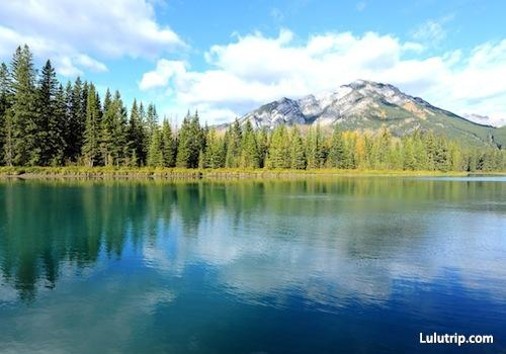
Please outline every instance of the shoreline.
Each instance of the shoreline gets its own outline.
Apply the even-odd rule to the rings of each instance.
[[[506,176],[506,172],[500,171],[496,172],[430,171],[384,170],[345,170],[327,169],[305,170],[229,169],[189,169],[167,168],[143,168],[85,167],[0,167],[0,179],[130,179],[240,179],[257,178],[262,179],[285,178],[343,177],[481,177]]]

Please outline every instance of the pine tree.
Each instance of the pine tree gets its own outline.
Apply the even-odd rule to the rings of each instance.
[[[385,169],[390,168],[389,163],[389,155],[391,154],[392,142],[392,138],[390,133],[386,127],[383,127],[378,135],[374,141],[373,145],[375,150],[375,156],[374,160],[375,160],[374,168]]]
[[[328,157],[327,160],[327,166],[331,168],[345,168],[346,163],[345,159],[345,145],[343,135],[339,128],[340,127],[336,124],[331,138]]]
[[[195,138],[191,141],[193,142],[192,149],[192,165],[193,169],[198,167],[200,158],[204,151],[206,146],[206,134],[208,129],[207,127],[203,128],[200,124],[200,120],[198,112],[196,111],[192,119],[191,124],[191,133]]]
[[[415,168],[417,170],[429,170],[433,169],[433,163],[427,151],[426,146],[423,140],[423,134],[417,131],[413,135],[414,156],[416,161]]]
[[[254,130],[250,122],[251,121],[247,121],[244,127],[244,130],[242,136],[242,140],[240,145],[241,151],[240,155],[239,162],[240,167],[247,168],[260,168],[260,158]]]
[[[356,133],[348,132],[342,132],[342,136],[344,144],[344,152],[341,168],[346,169],[354,169],[358,167],[358,158],[357,153],[360,149],[357,149],[358,141],[358,136]]]
[[[8,123],[7,115],[11,107],[13,98],[12,91],[12,87],[11,76],[8,68],[5,63],[1,63],[0,66],[0,165],[4,165],[6,161],[5,156],[5,150],[7,146],[7,121]]]
[[[207,143],[203,159],[203,168],[221,168],[225,167],[225,156],[226,152],[225,148],[224,139],[220,138],[214,128],[211,128],[207,134]]]
[[[98,94],[96,92],[93,84],[89,84],[88,88],[86,110],[86,120],[84,136],[84,143],[82,149],[82,153],[85,165],[91,167],[96,166],[101,164],[100,147],[100,137],[101,115],[102,115],[100,101]]]
[[[459,147],[455,142],[451,142],[449,146],[449,151],[451,162],[451,170],[456,171],[460,171],[464,169],[463,163],[464,164],[462,151]]]
[[[402,155],[401,145],[399,141],[395,141],[391,147],[389,152],[388,159],[388,168],[390,169],[399,170],[403,168]]]
[[[66,144],[70,143],[70,127],[72,116],[73,109],[72,92],[72,83],[68,80],[64,92],[64,99],[65,109],[63,126],[62,131],[62,137],[64,142],[63,163],[66,165],[71,163],[70,154],[71,156],[71,148]]]
[[[435,147],[432,158],[434,169],[441,171],[448,171],[451,166],[450,156],[450,152],[447,141],[442,136],[436,136],[435,139]]]
[[[151,140],[151,136],[158,127],[158,117],[157,112],[155,107],[152,103],[148,105],[146,116],[146,123],[147,137]]]
[[[142,165],[147,165],[147,156],[150,143],[150,140],[148,134],[148,130],[146,120],[146,112],[142,101],[139,104],[139,116],[142,128],[142,137],[143,135],[142,150],[143,148],[142,157],[140,163]]]
[[[114,129],[116,112],[115,111],[116,107],[112,103],[112,96],[108,88],[104,97],[103,110],[103,116],[100,122],[100,134],[99,138],[100,152],[105,165],[106,166],[110,166],[114,165],[113,147],[114,143]]]
[[[190,148],[191,130],[190,125],[190,116],[188,111],[187,116],[183,120],[181,127],[178,133],[178,140],[176,162],[176,167],[183,168],[189,168],[190,166],[189,162],[191,153]]]
[[[162,133],[156,125],[151,136],[151,142],[149,146],[147,161],[147,165],[151,167],[164,167],[164,161],[162,149]]]
[[[269,142],[269,136],[268,132],[266,128],[262,128],[264,129],[258,129],[256,132],[256,137],[257,145],[259,156],[259,167],[262,168],[265,166],[265,161],[266,159]]]
[[[66,128],[64,133],[64,137],[66,144],[66,150],[65,155],[67,160],[71,163],[78,163],[81,159],[81,154],[83,149],[84,139],[84,135],[86,124],[87,109],[88,83],[83,83],[79,77],[77,77],[71,89],[71,92],[67,92],[67,101],[69,113],[68,114]]]
[[[137,101],[134,100],[130,114],[130,117],[127,130],[128,132],[128,142],[127,144],[130,157],[129,156],[130,166],[139,166],[145,165],[146,161],[144,142],[145,142],[145,133],[142,122],[141,117],[140,111],[137,105]]]
[[[176,148],[175,141],[173,135],[171,126],[168,120],[164,119],[162,124],[161,137],[162,143],[163,165],[166,167],[175,167]]]
[[[204,135],[199,123],[199,118],[197,113],[192,117],[188,114],[184,119],[178,135],[178,140],[176,162],[176,167],[187,168],[197,168],[199,163],[199,156],[205,145]]]
[[[417,163],[416,159],[415,152],[414,142],[412,137],[405,137],[407,138],[403,139],[402,149],[403,169],[406,170],[413,170],[417,169]]]
[[[9,164],[20,165],[33,165],[37,163],[41,153],[38,138],[39,129],[36,108],[35,70],[33,64],[33,57],[27,45],[22,48],[18,47],[13,57],[11,68],[12,75],[13,101],[8,119],[9,130],[10,138],[8,158]]]
[[[267,155],[266,162],[266,166],[269,168],[281,168],[285,169],[290,167],[291,162],[290,155],[290,143],[288,134],[285,125],[278,125],[274,130],[272,134],[271,141]]]
[[[129,150],[127,143],[128,139],[127,122],[127,112],[123,105],[119,91],[116,91],[113,99],[108,89],[104,99],[104,113],[101,121],[100,132],[100,149],[103,160],[106,166],[116,166],[125,164]]]
[[[15,149],[14,144],[15,140],[14,133],[15,128],[14,127],[14,115],[12,109],[8,109],[5,116],[4,137],[3,158],[5,166],[13,166],[14,164]]]
[[[239,121],[236,119],[232,125],[229,128],[227,132],[225,141],[226,145],[226,157],[225,166],[231,168],[235,168],[239,166],[239,160],[240,150],[242,138],[242,130],[240,126]]]
[[[114,95],[113,104],[115,107],[115,113],[116,113],[114,121],[113,140],[114,138],[113,151],[116,165],[124,165],[127,160],[128,154],[128,148],[127,144],[128,138],[128,117],[127,110],[122,101],[120,93],[116,90]]]
[[[49,120],[49,135],[50,139],[48,163],[52,166],[60,166],[64,165],[65,157],[66,144],[64,136],[64,131],[66,123],[66,116],[68,111],[65,93],[63,86],[59,84],[56,92],[53,115]]]
[[[353,157],[354,155],[355,165],[354,163],[355,168],[365,168],[367,163],[366,140],[364,134],[358,134],[354,132],[353,137],[350,137],[350,140],[354,140],[354,145],[350,147],[350,152],[352,151]]]
[[[147,160],[148,151],[152,140],[152,135],[155,129],[158,128],[158,117],[155,106],[151,102],[148,106],[146,111],[143,104],[141,101],[139,108],[139,113],[141,124],[142,122],[144,140],[143,144],[144,152],[143,154]]]
[[[57,107],[56,96],[59,88],[59,84],[56,78],[56,72],[48,59],[43,67],[37,90],[36,100],[37,116],[37,145],[40,152],[37,156],[33,156],[33,164],[45,166],[51,164],[55,164],[58,160],[61,164],[62,155],[61,150],[62,149],[63,119],[62,115],[65,114],[63,107]],[[62,105],[63,96],[63,92],[59,92],[60,95],[58,104]]]
[[[306,146],[307,166],[310,169],[323,167],[325,163],[327,152],[326,147],[324,143],[324,139],[323,135],[319,126],[317,125],[314,129],[310,129],[306,142]]]
[[[299,130],[295,127],[292,132],[291,143],[291,153],[290,151],[291,162],[290,167],[293,169],[305,169],[307,164],[305,150],[303,140]]]

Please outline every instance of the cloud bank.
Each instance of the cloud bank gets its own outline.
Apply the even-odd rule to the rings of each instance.
[[[19,0],[3,2],[0,14],[0,57],[10,56],[19,44],[26,43],[38,57],[52,58],[58,72],[65,76],[74,76],[82,74],[84,70],[105,71],[109,68],[97,58],[117,58],[125,56],[133,58],[156,58],[169,49],[185,45],[178,35],[168,27],[162,27],[156,22],[154,9],[148,0],[111,0],[106,3],[100,0],[77,1],[69,0]]]

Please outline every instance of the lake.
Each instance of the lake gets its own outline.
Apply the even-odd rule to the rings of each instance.
[[[506,353],[506,177],[455,178],[331,177],[284,181],[210,181],[176,182],[152,180],[71,181],[0,180],[0,353],[370,353],[409,352]],[[434,334],[494,335],[494,344],[420,344],[420,335]]]

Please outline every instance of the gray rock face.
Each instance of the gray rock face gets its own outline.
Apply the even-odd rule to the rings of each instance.
[[[297,100],[285,98],[266,104],[242,117],[240,121],[250,120],[256,128],[265,127],[272,128],[280,124],[308,124],[317,123],[323,126],[331,125],[341,120],[353,117],[377,118],[381,119],[389,115],[388,109],[384,110],[384,106],[398,107],[414,116],[422,117],[431,113],[432,110],[437,109],[421,99],[404,94],[397,88],[391,85],[362,80],[358,80],[347,85],[343,85],[335,91],[323,93],[319,95],[309,95]]]

